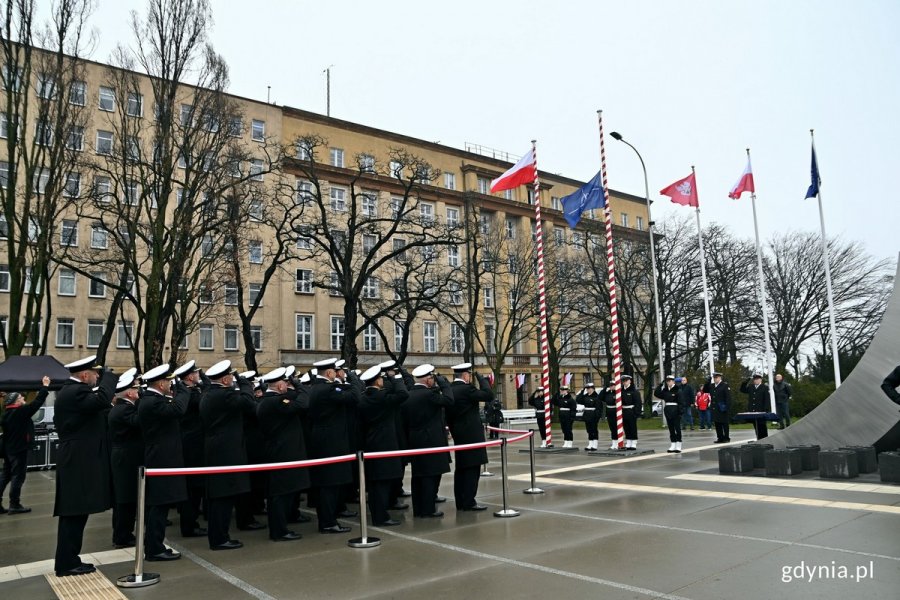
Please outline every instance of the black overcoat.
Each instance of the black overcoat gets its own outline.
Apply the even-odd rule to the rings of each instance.
[[[144,441],[144,460],[146,468],[184,468],[184,459],[180,426],[180,421],[187,408],[190,393],[186,387],[178,382],[174,396],[167,396],[149,388],[142,392],[138,404],[138,417]],[[146,505],[151,506],[162,506],[175,504],[187,499],[186,476],[159,476],[147,478],[146,493]]]
[[[205,466],[204,459],[204,432],[199,410],[202,393],[200,384],[190,388],[190,393],[187,410],[181,419],[181,427],[182,445],[185,467],[200,467]],[[189,488],[205,486],[205,476],[199,475],[194,475],[187,478],[187,484]]]
[[[348,384],[333,383],[319,376],[310,388],[309,410],[310,430],[310,438],[308,442],[308,450],[310,458],[321,458],[351,454],[350,448],[347,421],[347,406],[356,402],[356,398]],[[351,483],[353,479],[352,471],[354,464],[349,462],[313,467],[311,475],[312,484],[316,486],[335,486]]]
[[[257,416],[259,428],[264,440],[264,458],[266,462],[285,462],[307,460],[307,454],[302,423],[299,415],[308,407],[308,392],[303,388],[300,393],[293,391],[289,394],[280,395],[273,391],[264,393],[257,405]],[[309,467],[268,471],[269,486],[268,493],[273,496],[288,494],[309,488],[310,482]]]
[[[204,454],[206,466],[247,465],[247,459],[244,437],[243,421],[245,412],[255,407],[251,381],[240,381],[238,389],[227,387],[214,383],[206,390],[201,399],[200,414],[204,429]],[[247,472],[207,475],[207,493],[210,498],[219,498],[239,495],[250,491],[250,481]]]
[[[748,400],[748,412],[770,412],[769,388],[766,384],[762,383],[758,386],[754,386],[751,382],[746,381],[741,384],[740,392],[747,394]]]
[[[409,393],[401,377],[383,379],[386,386],[382,389],[368,387],[363,394],[358,410],[365,431],[364,450],[368,452],[401,450],[397,429],[397,415],[402,405],[409,398]],[[403,474],[403,460],[399,457],[371,459],[365,461],[366,475],[369,480],[392,480],[401,478]]]
[[[487,389],[478,389],[473,385],[460,380],[455,380],[451,385],[453,396],[453,405],[447,409],[447,423],[454,441],[454,445],[485,442],[484,431],[480,416],[480,403],[491,402],[494,398],[494,394],[487,385]],[[460,451],[455,453],[456,468],[478,466],[488,463],[486,447],[477,449]]]
[[[453,405],[453,397],[448,384],[446,388],[434,387],[430,388],[416,383],[409,392],[409,398],[401,407],[407,429],[408,448],[425,448],[447,446],[447,439],[444,431],[443,416],[444,409]],[[450,452],[441,452],[411,457],[412,476],[438,476],[450,471]]]
[[[138,418],[138,406],[124,399],[118,399],[116,405],[109,411],[108,421],[111,452],[111,466],[115,503],[135,503],[137,499],[137,478],[138,468],[144,464],[144,447],[143,438]]]
[[[713,421],[717,423],[722,423],[726,424],[730,422],[729,411],[732,400],[729,386],[726,382],[722,381],[718,385],[708,382],[704,384],[703,391],[710,394],[710,403],[713,413]]]

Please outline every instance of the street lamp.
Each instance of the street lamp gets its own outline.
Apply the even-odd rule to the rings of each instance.
[[[653,288],[657,329],[658,366],[659,372],[659,382],[663,382],[663,354],[662,335],[661,330],[662,326],[658,284],[654,235],[653,234],[653,221],[651,217],[651,204],[649,194],[649,187],[646,168],[644,161],[640,153],[632,144],[625,140],[620,133],[613,131],[610,135],[616,140],[622,142],[631,148],[637,155],[640,161],[643,172],[645,187],[645,196],[648,214],[648,228],[650,235],[650,247],[652,268]],[[665,423],[665,417],[663,414],[663,423]]]

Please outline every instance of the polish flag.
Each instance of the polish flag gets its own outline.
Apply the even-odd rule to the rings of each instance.
[[[493,193],[513,189],[521,185],[532,183],[535,179],[534,158],[534,151],[532,147],[515,165],[500,176],[491,182],[490,192]]]
[[[517,388],[520,388],[525,385],[526,376],[524,373],[516,374],[516,378]]]
[[[695,174],[691,172],[691,175],[677,181],[660,191],[661,195],[669,196],[673,203],[686,206],[699,207],[699,202],[695,180]]]
[[[745,191],[753,193],[755,192],[755,188],[750,159],[748,155],[747,165],[741,176],[729,193],[728,196],[733,199],[739,199],[740,197]]]

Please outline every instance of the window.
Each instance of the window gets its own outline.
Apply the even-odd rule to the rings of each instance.
[[[313,350],[313,315],[301,315],[297,314],[297,350]]]
[[[16,137],[17,132],[16,121],[15,117],[10,118],[6,113],[0,113],[0,138],[6,139],[12,137]]]
[[[341,350],[343,342],[345,325],[343,316],[336,316],[332,315],[331,318],[330,341],[330,347],[332,351],[337,351]]]
[[[494,308],[494,288],[491,286],[486,286],[483,288],[484,308]]]
[[[251,138],[255,141],[265,141],[265,122],[261,120],[253,119],[251,125]]]
[[[236,284],[232,282],[227,282],[224,286],[224,304],[226,305],[233,306],[238,304],[238,289]]]
[[[109,155],[113,154],[114,144],[113,132],[108,131],[98,130],[97,132],[96,151],[98,154],[105,155]]]
[[[406,244],[405,239],[401,238],[394,238],[392,244],[393,242],[393,251],[395,255],[399,260],[403,260],[406,258],[406,254],[405,250]]]
[[[454,173],[444,172],[444,188],[451,190],[456,190],[456,177]]]
[[[464,345],[464,341],[463,328],[452,322],[450,330],[450,352],[459,354],[463,353]]]
[[[62,296],[74,296],[76,292],[76,276],[73,270],[66,268],[60,268],[58,276],[58,294]]]
[[[537,241],[538,231],[538,226],[536,221],[532,221],[534,222],[531,222],[532,236],[532,241]],[[543,236],[543,229],[541,229],[541,233]]]
[[[264,216],[263,208],[263,204],[262,200],[257,198],[250,200],[248,211],[250,218],[256,221],[261,221]]]
[[[295,290],[296,293],[305,294],[313,294],[313,271],[308,269],[296,269]]]
[[[332,186],[330,190],[331,209],[335,211],[346,211],[346,202],[345,197],[346,191],[345,189]]]
[[[554,227],[554,233],[555,243],[557,247],[561,246],[565,244],[565,234],[561,227]]]
[[[362,294],[364,298],[378,298],[380,295],[380,287],[378,279],[374,277],[370,276],[367,277],[362,290]]]
[[[60,244],[63,246],[77,246],[78,238],[77,221],[73,220],[67,220],[63,219],[61,225],[61,239]]]
[[[637,216],[636,219],[636,228],[641,231],[645,230],[644,229],[644,220],[642,216]]]
[[[572,234],[572,245],[575,246],[580,246],[582,238],[581,233],[577,231],[573,231]]]
[[[215,115],[211,113],[205,113],[202,118],[203,124],[206,130],[212,133],[216,133],[220,130],[220,125],[219,118]]]
[[[580,347],[579,349],[582,354],[589,354],[591,345],[590,335],[590,331],[580,331]]]
[[[21,68],[12,69],[7,65],[5,65],[2,70],[3,89],[15,92],[20,92],[22,85],[23,73]]]
[[[313,193],[313,184],[310,182],[305,180],[297,179],[296,184],[296,198],[295,203],[301,206],[313,202],[315,197]]]
[[[364,234],[362,244],[364,254],[371,254],[373,251],[377,242],[377,236],[372,234]]]
[[[491,229],[491,224],[493,220],[493,213],[483,212],[479,215],[479,229],[482,234],[489,234]]]
[[[458,245],[449,245],[448,248],[448,265],[452,267],[458,267],[460,263],[460,253]]]
[[[248,245],[248,260],[250,264],[262,264],[262,242],[257,240],[255,241],[250,241]]]
[[[71,126],[66,141],[66,147],[68,150],[79,151],[83,151],[84,135],[84,128],[81,126]]]
[[[491,322],[485,322],[484,327],[485,349],[487,354],[491,355],[496,353],[496,325]]]
[[[344,252],[347,248],[347,231],[340,229],[332,229],[331,233],[334,241],[334,244],[340,252]]]
[[[551,196],[551,208],[555,210],[562,210],[562,204],[561,206],[560,198],[556,196]]]
[[[250,168],[249,172],[250,178],[255,181],[263,181],[264,179],[263,170],[264,172],[264,164],[262,159],[250,159]]]
[[[433,353],[437,351],[437,329],[438,323],[435,321],[423,321],[423,351]]]
[[[379,348],[377,331],[374,323],[370,323],[363,329],[363,351],[378,351]]]
[[[86,100],[86,83],[83,81],[73,81],[70,86],[69,95],[69,103],[80,106],[85,106]]]
[[[213,290],[210,286],[206,285],[201,285],[198,289],[198,300],[200,304],[212,304],[215,299],[215,295]]]
[[[0,265],[0,292],[10,292],[10,273],[8,265]]]
[[[390,202],[391,210],[391,214],[393,219],[397,219],[400,217],[403,210],[404,203],[404,199],[400,197],[392,197]]]
[[[133,321],[119,321],[117,325],[117,333],[116,338],[117,348],[129,348],[133,347],[134,340],[133,337]]]
[[[92,249],[108,249],[108,232],[102,225],[96,224],[91,227],[91,243],[90,245]]]
[[[56,347],[74,347],[74,319],[70,318],[57,318],[56,339]]]
[[[512,240],[516,238],[517,226],[516,220],[510,217],[506,217],[505,222],[505,226],[506,238]]]
[[[373,191],[364,191],[362,195],[362,212],[365,217],[376,218],[377,216],[377,192]]]
[[[36,243],[41,232],[41,228],[35,216],[29,216],[28,223],[28,235],[27,240],[32,243]]]
[[[224,351],[237,351],[239,348],[239,331],[237,327],[233,325],[226,325],[224,328]]]
[[[515,200],[515,190],[513,189],[503,190],[503,197],[508,200]]]
[[[362,154],[359,158],[359,165],[361,172],[368,173],[375,173],[375,160],[374,156],[367,154]]]
[[[262,351],[262,326],[251,326],[250,330],[251,332],[251,337],[254,349],[257,351]]]
[[[248,302],[250,306],[258,305],[262,307],[262,301],[261,297],[262,291],[262,284],[258,283],[250,283],[248,286]]]
[[[449,228],[455,228],[459,226],[459,208],[447,207],[446,212],[446,223]]]
[[[534,190],[531,186],[527,190],[527,203],[530,205],[534,205],[535,201],[535,197]]]
[[[135,136],[125,136],[125,157],[128,162],[139,162],[141,158],[140,140]]]
[[[329,278],[329,295],[335,297],[339,297],[342,295],[340,279],[337,272],[331,270]]]
[[[192,123],[193,119],[193,106],[185,104],[182,104],[180,108],[180,123],[182,127],[190,127]]]
[[[32,324],[32,328],[27,332],[26,337],[25,346],[30,347],[34,345],[35,341],[38,341],[42,339],[42,319],[36,319]],[[4,330],[5,328],[5,322],[4,324]]]
[[[99,89],[99,108],[104,111],[111,112],[115,110],[115,91],[113,88],[101,86]]]
[[[437,255],[436,248],[432,245],[424,245],[420,247],[423,260],[426,263],[433,263]]]
[[[199,337],[198,350],[213,350],[214,346],[214,326],[211,324],[201,324],[199,328]]]
[[[240,137],[242,134],[242,119],[239,117],[234,117],[229,120],[228,135],[234,137]]]
[[[298,235],[296,248],[300,250],[308,250],[312,248],[312,238],[308,235],[304,235],[304,233],[308,233],[308,231],[304,231],[301,226],[301,233]]]
[[[96,298],[106,298],[106,275],[102,272],[90,272],[89,289],[89,297]]]
[[[35,194],[43,194],[45,193],[49,183],[49,170],[42,168],[35,171],[33,181],[33,186]]]
[[[404,340],[406,329],[407,328],[406,323],[398,322],[395,321],[394,325],[395,349],[396,352],[401,352],[404,348]]]
[[[86,344],[88,348],[94,348],[100,345],[104,332],[104,321],[100,320],[89,320],[87,328],[87,337]]]
[[[462,298],[461,287],[458,282],[449,282],[449,304],[456,306],[462,305]]]
[[[621,225],[624,227],[628,227],[628,221],[629,221],[627,213],[621,213]]]
[[[296,143],[296,158],[299,160],[309,161],[312,156],[309,143],[305,140],[298,140]]]
[[[138,183],[135,181],[126,181],[123,186],[123,203],[127,205],[134,206],[138,205],[139,196]]]
[[[43,146],[50,146],[53,142],[53,128],[46,120],[37,120],[35,127],[35,144]]]
[[[484,194],[490,194],[490,182],[487,178],[481,177],[477,177],[477,189],[479,193]]]
[[[402,180],[404,165],[400,161],[391,160],[389,164],[389,172],[391,176]]]
[[[434,204],[427,202],[419,202],[419,210],[423,225],[432,225],[434,222]]]
[[[406,287],[405,280],[401,278],[395,278],[393,281],[391,286],[394,292],[393,298],[395,301],[403,299],[406,294]]]
[[[343,149],[337,148],[330,148],[330,164],[335,167],[344,167],[344,153]]]
[[[52,75],[40,73],[37,77],[37,93],[39,98],[47,100],[53,100],[56,96],[56,78]]]
[[[143,111],[143,98],[142,94],[134,92],[128,92],[127,96],[126,113],[128,116],[137,117],[142,117]]]
[[[3,161],[0,164],[0,186],[7,187],[9,183],[10,173],[10,163]]]

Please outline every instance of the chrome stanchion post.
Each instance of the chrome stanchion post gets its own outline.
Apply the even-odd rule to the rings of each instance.
[[[495,517],[515,517],[520,515],[519,511],[508,508],[508,495],[507,450],[508,438],[502,438],[501,449],[501,467],[502,487],[503,509],[493,513]]]
[[[118,587],[127,588],[134,588],[150,586],[159,582],[161,576],[156,573],[143,573],[145,518],[146,476],[144,466],[138,468],[138,492],[137,503],[135,552],[134,574],[119,577],[116,582]]]
[[[528,494],[543,494],[544,490],[536,486],[535,461],[534,434],[536,430],[533,429],[529,429],[531,434],[529,437],[529,448],[530,468],[531,486],[527,489],[523,490],[523,493]]]
[[[381,544],[380,538],[367,536],[367,509],[366,486],[364,462],[364,453],[358,450],[357,457],[359,476],[360,519],[361,537],[357,538],[353,538],[348,541],[348,546],[355,548],[368,548],[375,547]]]
[[[490,472],[487,468],[487,464],[483,464],[482,467],[481,477],[490,477],[494,476],[494,473]],[[486,438],[489,438],[490,429],[486,429],[485,434],[486,434]]]

